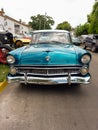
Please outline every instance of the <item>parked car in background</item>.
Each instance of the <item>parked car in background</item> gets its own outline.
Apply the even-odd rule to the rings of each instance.
[[[0,63],[5,64],[7,64],[6,60],[6,56],[8,52],[12,50],[12,48],[11,48],[13,44],[13,34],[5,30],[3,25],[1,23],[0,26]]]
[[[71,37],[69,32],[64,30],[41,30],[37,31],[32,32],[32,40],[31,44],[22,47],[12,51],[7,55],[7,61],[10,66],[10,72],[7,77],[9,83],[10,82],[18,82],[28,84],[28,83],[37,84],[51,85],[52,84],[79,84],[83,83],[84,84],[90,83],[91,75],[90,77],[89,69],[91,58],[91,54],[87,51],[79,47],[74,45],[72,42]]]
[[[80,46],[82,42],[78,37],[72,37],[72,40],[73,44],[78,45],[76,46]]]
[[[14,37],[14,47],[17,48],[21,47],[25,45],[28,45],[31,41],[31,34],[30,34],[24,33],[26,34],[22,34],[15,36]]]
[[[85,49],[90,48],[92,52],[94,52],[98,51],[98,34],[93,34],[89,35],[83,40],[84,48]]]
[[[12,33],[5,30],[2,24],[0,24],[0,45],[6,44],[7,45],[12,46],[13,44],[13,34]]]

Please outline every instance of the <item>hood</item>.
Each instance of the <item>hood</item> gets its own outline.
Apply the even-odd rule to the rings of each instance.
[[[66,66],[69,65],[73,65],[80,64],[78,59],[78,53],[81,51],[78,51],[78,48],[71,44],[63,45],[64,46],[51,45],[51,46],[46,44],[46,45],[41,46],[37,45],[33,45],[24,47],[17,49],[14,51],[10,52],[10,54],[11,54],[15,57],[16,61],[16,64],[23,65],[50,65],[48,66],[55,65],[63,65],[61,66],[66,65]],[[82,54],[81,52],[79,55],[82,55],[83,52],[81,50]]]

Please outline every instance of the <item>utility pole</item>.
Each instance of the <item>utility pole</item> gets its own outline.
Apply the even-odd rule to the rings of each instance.
[[[44,23],[44,31],[45,29],[46,21],[46,17],[47,13],[45,11],[45,13],[44,17],[45,15],[44,20],[45,18]]]

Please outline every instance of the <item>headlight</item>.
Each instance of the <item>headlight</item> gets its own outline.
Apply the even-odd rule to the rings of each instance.
[[[86,75],[89,71],[89,68],[87,66],[83,66],[80,71],[82,75]]]
[[[15,62],[15,58],[13,56],[9,55],[7,57],[7,61],[9,64],[13,64]]]
[[[86,54],[82,56],[81,61],[84,65],[85,64],[89,63],[91,59],[90,55]]]
[[[8,51],[4,48],[2,48],[2,53],[6,53]]]
[[[12,67],[10,68],[10,72],[12,75],[16,74],[17,71],[16,68]]]
[[[4,36],[4,39],[7,40],[8,39],[7,36]]]

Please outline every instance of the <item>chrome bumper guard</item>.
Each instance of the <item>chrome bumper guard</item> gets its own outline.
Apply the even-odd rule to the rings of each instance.
[[[8,75],[7,79],[8,83],[14,82],[18,82],[28,84],[39,84],[46,85],[61,84],[69,84],[69,85],[74,83],[79,84],[86,84],[90,83],[91,76],[90,75],[90,74],[85,75],[87,76],[73,76],[70,74],[67,75],[69,76],[61,77],[37,77],[30,75],[23,74],[25,75],[21,76],[16,76]]]

